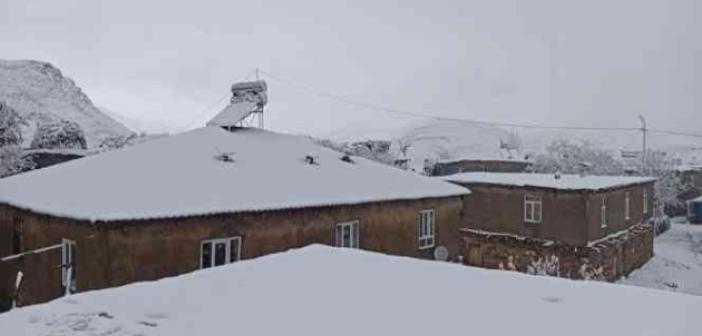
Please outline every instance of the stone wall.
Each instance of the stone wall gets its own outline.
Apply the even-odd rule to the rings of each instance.
[[[585,278],[612,281],[627,275],[647,262],[653,256],[653,233],[652,226],[648,224],[640,224],[594,242],[580,246],[549,240],[467,229],[461,231],[464,239],[463,262],[469,265],[488,268],[513,270],[528,273],[539,273],[575,279]]]

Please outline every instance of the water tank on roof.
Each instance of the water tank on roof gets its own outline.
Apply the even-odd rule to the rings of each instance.
[[[249,82],[241,82],[233,84],[231,88],[232,95],[229,106],[227,106],[207,123],[207,125],[214,126],[218,126],[226,128],[230,128],[243,125],[245,119],[249,121],[258,115],[259,128],[263,128],[263,109],[267,102],[267,85],[265,81],[260,80]]]
[[[267,85],[265,81],[259,80],[260,81],[242,82],[233,84],[231,88],[232,94],[231,103],[252,102],[256,103],[260,108],[267,103]]]

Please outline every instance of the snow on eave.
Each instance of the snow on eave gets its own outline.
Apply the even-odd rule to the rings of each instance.
[[[378,203],[406,202],[432,200],[465,196],[471,194],[470,190],[465,189],[465,192],[458,192],[454,194],[447,194],[436,196],[430,196],[419,198],[401,198],[369,200],[354,202],[346,202],[312,203],[307,205],[303,205],[284,207],[266,207],[236,210],[228,210],[204,212],[198,212],[175,214],[149,215],[137,216],[132,215],[124,216],[115,216],[97,217],[79,216],[74,214],[50,211],[37,210],[8,202],[4,202],[0,201],[0,206],[7,206],[24,211],[30,212],[37,215],[68,219],[93,223],[111,223],[125,221],[143,221],[175,219],[218,216],[281,211],[327,208],[346,206],[357,206]]]
[[[585,176],[573,175],[561,175],[560,179],[556,179],[554,174],[510,173],[472,172],[468,172],[444,176],[434,177],[457,184],[466,186],[475,185],[498,186],[512,188],[530,188],[554,190],[577,192],[595,192],[622,188],[655,182],[658,179],[651,177],[611,176],[603,176],[589,175]]]
[[[491,237],[491,236],[512,238],[513,239],[521,241],[528,241],[526,240],[538,242],[547,245],[555,244],[555,240],[549,239],[537,238],[533,238],[515,234],[500,232],[490,231],[477,229],[467,228],[462,228],[458,231],[472,233],[485,236]]]

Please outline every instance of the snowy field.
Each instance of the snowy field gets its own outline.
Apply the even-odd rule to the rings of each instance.
[[[697,317],[702,309],[702,297],[628,286],[531,276],[513,272],[479,269],[464,266],[313,245],[309,247],[154,282],[141,283],[113,289],[84,293],[45,304],[18,309],[0,316],[0,335],[53,335],[74,336],[97,335],[128,336],[254,335],[611,335],[700,335],[702,321]]]
[[[698,295],[702,295],[702,225],[692,225],[676,220],[669,231],[657,237],[654,243],[655,256],[642,268],[633,272],[627,279],[622,279],[620,283]]]

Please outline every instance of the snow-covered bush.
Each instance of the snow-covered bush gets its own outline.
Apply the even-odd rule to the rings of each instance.
[[[79,124],[75,122],[66,120],[61,120],[57,121],[43,121],[39,123],[31,144],[31,149],[87,149],[87,144],[86,139],[83,131]]]
[[[22,151],[20,146],[23,140],[21,127],[27,123],[17,112],[4,102],[0,102],[0,177],[4,177],[28,170],[33,167],[33,163],[23,155]]]
[[[26,125],[26,121],[16,111],[3,101],[0,101],[0,147],[21,145],[23,139],[21,129],[22,126]]]
[[[35,167],[32,160],[25,156],[19,146],[12,145],[10,146],[6,146],[0,147],[0,178],[5,177],[29,170]]]
[[[613,153],[599,148],[588,142],[582,142],[576,143],[564,139],[560,139],[552,142],[547,146],[545,154],[538,154],[534,156],[534,162],[531,168],[532,172],[543,173],[550,173],[560,172],[566,174],[576,174],[585,173],[595,175],[620,175],[624,173],[625,168],[622,162],[616,159]]]
[[[103,138],[98,146],[100,149],[109,150],[122,148],[128,146],[133,145],[136,140],[139,136],[135,133],[127,136],[119,135],[114,135]]]
[[[665,217],[665,207],[680,207],[685,205],[684,201],[678,196],[692,186],[689,182],[685,182],[679,172],[675,169],[675,165],[672,159],[658,153],[652,153],[646,156],[644,167],[637,170],[641,172],[641,175],[650,176],[657,178],[657,182],[654,186],[654,216],[658,218]]]

